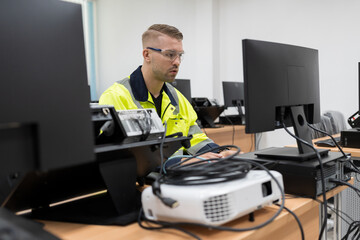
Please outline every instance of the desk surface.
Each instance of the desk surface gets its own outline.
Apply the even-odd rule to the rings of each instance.
[[[349,148],[343,147],[342,150],[346,153],[350,153],[352,157],[360,158],[360,148]],[[340,152],[340,150],[336,147],[321,147],[317,146],[314,142],[318,141],[319,140],[329,139],[329,137],[321,137],[323,138],[318,138],[313,140],[313,143],[316,148],[321,149],[329,149],[331,151],[336,152]],[[297,147],[297,145],[288,145],[285,147]],[[335,137],[340,136],[340,134],[335,134],[337,135],[332,135]]]
[[[246,134],[245,131],[245,126],[243,125],[219,125],[219,128],[204,128],[203,130],[209,138],[210,138],[216,143],[219,145],[235,145],[240,147],[243,152],[250,152],[254,150],[255,146],[254,142],[255,142],[254,134]]]
[[[85,239],[89,240],[104,239],[110,240],[114,239],[144,239],[148,240],[167,239],[174,240],[189,239],[193,239],[181,232],[173,230],[150,231],[140,228],[137,223],[132,224],[124,227],[120,226],[106,226],[66,223],[62,222],[41,221],[45,223],[45,229],[58,236],[62,239],[69,240]],[[203,239],[255,239],[269,239],[268,236],[272,236],[272,239],[300,239],[300,231],[296,222],[293,217],[287,211],[283,210],[283,212],[270,224],[258,230],[237,233],[212,230],[196,227],[188,227],[187,229],[196,234]],[[300,219],[303,225],[306,239],[316,239],[319,231],[319,203],[311,199],[301,198],[293,198],[287,195],[286,206],[294,212]],[[248,215],[227,224],[228,227],[241,228],[254,226],[265,221],[277,211],[278,207],[274,205],[259,210],[255,212],[255,222],[248,221]]]
[[[343,147],[342,150],[346,153],[350,153],[352,157],[360,158],[360,148],[349,148]],[[340,150],[336,147],[328,148],[330,147],[319,147],[315,144],[313,145],[317,148],[326,149],[330,149],[330,151],[339,152]],[[314,139],[313,142],[315,142],[319,140],[328,139],[330,138],[328,137],[324,137],[322,138]],[[340,136],[340,134],[335,134],[337,135],[333,135],[336,137]]]
[[[50,232],[65,240],[96,240],[105,239],[109,240],[128,239],[137,239],[156,240],[164,238],[171,240],[177,240],[194,239],[178,231],[172,230],[150,231],[140,228],[137,223],[126,226],[106,226],[47,221],[40,221],[45,223],[45,229]],[[283,210],[281,214],[270,224],[262,228],[255,231],[240,232],[238,233],[212,230],[196,227],[188,227],[187,229],[196,234],[203,239],[222,239],[227,240],[240,239],[244,240],[267,239],[271,236],[271,239],[301,239],[300,230],[295,220],[287,211]],[[309,198],[300,198],[290,195],[286,195],[285,205],[298,216],[302,224],[305,234],[305,239],[317,239],[319,232],[319,202]],[[278,206],[272,205],[256,211],[255,214],[255,222],[248,221],[248,216],[244,216],[229,223],[225,226],[236,228],[243,228],[257,225],[267,220],[278,210]],[[327,192],[326,197],[330,198],[347,188],[346,186],[341,186]],[[349,182],[351,184],[355,183],[353,177]],[[319,195],[318,200],[322,201],[322,197]]]

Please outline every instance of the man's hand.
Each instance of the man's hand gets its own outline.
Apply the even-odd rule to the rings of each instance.
[[[225,150],[219,153],[219,154],[223,156],[221,157],[226,157],[232,155],[233,155],[237,152],[234,150]],[[243,152],[238,153],[241,154],[243,154]]]
[[[199,156],[200,157],[206,159],[218,158],[222,158],[224,156],[219,153],[208,152],[206,153],[205,153]]]
[[[208,152],[203,154],[197,157],[201,158],[206,159],[222,158],[223,156],[220,154],[218,153]],[[184,164],[188,164],[200,161],[200,159],[196,158],[194,158],[184,162]],[[186,159],[181,159],[183,160],[187,159],[185,158]]]
[[[233,155],[237,152],[233,150],[226,150],[219,153],[208,152],[203,154],[197,157],[205,159],[211,159],[218,158],[220,159],[228,156]],[[199,161],[199,160],[200,159],[194,158],[188,161],[184,162],[184,164],[187,164]],[[243,152],[240,152],[240,154],[243,154]]]

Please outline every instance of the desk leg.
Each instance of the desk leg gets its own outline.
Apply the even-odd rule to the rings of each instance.
[[[334,225],[334,232],[333,239],[340,240],[342,236],[342,221],[340,217],[340,216],[342,209],[341,210],[342,202],[342,192],[341,192],[335,196],[334,197],[334,206],[336,213],[335,212]]]
[[[319,204],[319,235],[322,227],[324,217],[324,213],[325,214],[323,209],[324,209],[323,203]],[[321,240],[327,240],[327,229],[325,229],[323,234]]]

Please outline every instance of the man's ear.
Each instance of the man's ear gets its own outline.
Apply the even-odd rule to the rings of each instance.
[[[149,62],[150,62],[150,51],[147,49],[143,49],[143,55],[144,61]]]

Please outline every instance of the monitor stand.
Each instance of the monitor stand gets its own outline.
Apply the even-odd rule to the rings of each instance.
[[[299,153],[299,152],[298,148],[294,147],[281,147],[277,148],[269,148],[257,151],[255,154],[258,158],[264,159],[275,160],[281,160],[298,161],[300,162],[309,160],[313,159],[317,157],[316,153],[314,151],[311,153]],[[318,149],[318,151],[321,157],[328,155],[329,149]]]
[[[221,126],[215,124],[215,123],[211,117],[207,115],[205,115],[200,118],[202,119],[199,119],[200,124],[199,124],[201,128],[220,128]]]
[[[214,121],[217,119],[224,110],[224,106],[203,106],[201,107],[195,106],[194,109],[198,116],[198,121],[200,121],[201,128],[218,128],[222,126],[217,126]]]
[[[260,158],[269,159],[289,160],[294,161],[304,161],[312,159],[317,158],[317,155],[313,149],[305,144],[298,140],[297,141],[297,148],[286,147],[278,148],[272,148],[263,150],[256,153],[256,156]],[[292,122],[293,124],[295,135],[299,138],[312,145],[312,141],[310,129],[307,125],[307,121],[306,120],[303,106],[294,106],[290,108]],[[328,154],[329,149],[317,149],[320,155],[320,156],[324,156]]]

